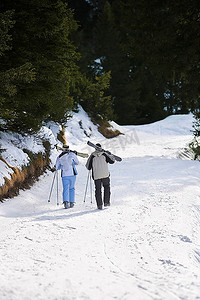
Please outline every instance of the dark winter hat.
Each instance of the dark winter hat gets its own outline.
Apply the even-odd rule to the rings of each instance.
[[[95,145],[101,148],[101,144],[98,143]]]

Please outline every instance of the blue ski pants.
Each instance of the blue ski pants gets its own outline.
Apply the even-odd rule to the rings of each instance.
[[[75,183],[76,177],[75,175],[73,176],[66,176],[62,177],[63,191],[63,202],[67,201],[68,202],[75,202]]]

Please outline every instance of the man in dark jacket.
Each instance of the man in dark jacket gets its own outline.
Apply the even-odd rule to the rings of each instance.
[[[86,168],[89,170],[93,169],[92,170],[92,178],[94,179],[95,187],[95,196],[98,209],[102,209],[103,204],[103,202],[105,207],[110,205],[110,176],[108,168],[108,163],[112,164],[116,161],[113,155],[106,152],[95,150],[90,156],[86,164]],[[102,200],[102,184],[104,188],[104,197],[102,202]],[[96,144],[97,146],[101,148],[101,144]]]

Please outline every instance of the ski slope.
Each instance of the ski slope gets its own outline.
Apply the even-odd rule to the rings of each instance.
[[[162,121],[142,126],[119,126],[112,121],[112,125],[125,134],[110,140],[104,139],[93,126],[83,112],[74,115],[68,125],[66,137],[69,144],[75,149],[90,153],[94,150],[86,145],[86,141],[101,142],[103,147],[122,157],[123,161],[109,166],[111,177],[111,206],[101,211],[96,209],[93,182],[91,191],[89,183],[85,204],[83,201],[88,173],[85,167],[86,159],[79,158],[78,174],[76,184],[76,204],[73,209],[65,210],[62,206],[62,189],[60,175],[58,184],[59,204],[57,206],[57,189],[55,183],[50,204],[47,202],[54,174],[48,172],[29,190],[21,191],[19,196],[0,204],[0,300],[109,300],[113,299],[128,300],[187,300],[200,299],[200,162],[179,159],[178,155],[191,140],[192,115],[171,116]],[[78,130],[79,121],[83,120],[83,131]],[[91,133],[90,138],[84,132]]]

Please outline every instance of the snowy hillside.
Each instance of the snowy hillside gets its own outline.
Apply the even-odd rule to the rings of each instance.
[[[60,177],[58,189],[60,205],[57,205],[57,189],[55,184],[50,204],[47,202],[54,174],[48,172],[29,190],[21,191],[19,196],[0,204],[0,261],[0,300],[70,300],[74,299],[103,300],[119,299],[124,300],[154,300],[199,299],[200,283],[200,169],[199,162],[179,159],[178,155],[192,139],[191,133],[193,120],[192,115],[171,116],[162,121],[142,126],[119,126],[112,121],[112,126],[125,134],[106,141],[91,122],[83,110],[74,114],[67,127],[66,139],[71,148],[83,152],[90,153],[94,150],[86,144],[88,140],[101,143],[104,148],[122,157],[122,161],[109,166],[111,175],[111,206],[101,211],[97,210],[94,197],[94,186],[91,192],[89,185],[85,204],[83,201],[88,173],[85,167],[86,159],[79,158],[78,174],[76,184],[76,206],[72,209],[64,210],[62,204],[62,189]],[[55,124],[49,124],[49,128],[43,128],[43,132],[53,144],[57,142],[55,138],[58,128]],[[14,147],[10,137],[5,136],[3,141],[5,148]],[[33,140],[28,142],[32,149],[40,146]],[[59,153],[52,149],[52,165]],[[21,163],[10,158],[10,163]],[[1,165],[0,172],[6,172]],[[12,151],[19,150],[19,146]]]
[[[57,135],[61,129],[61,126],[55,123],[51,122],[42,127],[39,133],[31,136],[23,136],[19,134],[7,133],[1,132],[0,137],[1,155],[6,162],[13,167],[17,167],[20,169],[25,166],[29,163],[29,158],[26,152],[22,151],[25,149],[33,152],[34,153],[45,152],[45,148],[42,144],[42,140],[46,140],[50,142],[51,146],[51,153],[50,157],[53,165],[57,156],[59,152],[53,147],[57,144],[61,146],[63,145],[57,140]],[[88,137],[92,138],[94,137],[98,139],[102,137],[98,132],[97,127],[91,123],[90,119],[80,106],[79,108],[79,113],[72,113],[73,117],[67,124],[67,129],[66,138],[69,143],[71,147],[76,146],[76,150],[79,151],[81,147],[85,147],[85,143],[88,139]],[[9,169],[7,165],[0,160],[0,187],[4,182],[4,177],[10,179],[10,175],[13,171]]]

